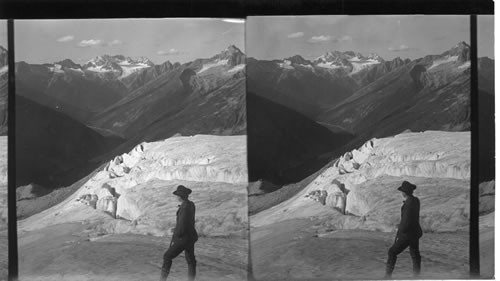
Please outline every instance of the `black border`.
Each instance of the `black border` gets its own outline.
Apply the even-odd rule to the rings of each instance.
[[[480,274],[479,227],[479,164],[479,143],[478,139],[479,135],[478,128],[478,110],[479,112],[478,105],[478,65],[477,42],[477,15],[470,15],[470,42],[471,78],[471,104],[471,114],[470,118],[471,126],[471,157],[470,198],[470,211],[469,234],[469,264],[470,276],[473,278],[479,278]]]
[[[355,15],[398,14],[470,15],[471,43],[471,151],[470,235],[469,254],[470,277],[479,278],[478,179],[478,138],[477,123],[478,119],[477,98],[478,89],[477,78],[477,18],[474,14],[492,15],[494,11],[494,1],[480,0],[319,0],[183,0],[76,0],[69,1],[58,0],[0,0],[0,19],[68,19],[89,18],[153,18],[176,17],[216,17],[239,18],[256,15],[312,15],[345,14]],[[15,97],[14,30],[13,21],[8,20],[9,79],[8,112],[9,133],[8,138],[8,184],[9,268],[9,280],[17,280],[18,274],[17,230],[15,183]]]
[[[138,18],[185,17],[220,17],[241,18],[254,15],[317,15],[340,14],[361,15],[390,14],[493,14],[493,0],[65,0],[0,0],[0,18],[30,19],[97,18]]]
[[[17,280],[18,272],[18,256],[17,223],[16,177],[15,154],[15,126],[15,80],[14,41],[14,25],[13,20],[8,20],[7,24],[8,38],[8,111],[8,182],[8,248],[8,265],[9,267],[8,280]]]

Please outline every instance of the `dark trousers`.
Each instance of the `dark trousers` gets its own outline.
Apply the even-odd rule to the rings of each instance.
[[[178,242],[173,242],[165,253],[163,259],[163,265],[161,274],[162,278],[161,280],[166,280],[170,272],[172,264],[172,260],[176,257],[183,251],[184,251],[188,267],[188,274],[189,280],[194,280],[196,275],[196,260],[194,252],[194,243]]]
[[[416,277],[420,274],[421,262],[421,258],[419,250],[419,239],[413,239],[403,238],[397,237],[395,243],[391,247],[388,252],[388,258],[386,266],[386,277],[391,277],[393,271],[397,260],[397,256],[402,252],[409,246],[410,254],[412,259],[413,269],[413,273]]]

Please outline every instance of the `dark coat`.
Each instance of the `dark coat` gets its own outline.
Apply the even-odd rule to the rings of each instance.
[[[418,239],[422,236],[422,230],[419,222],[420,202],[418,198],[411,195],[410,194],[405,201],[401,209],[401,220],[400,224],[398,228],[398,237],[411,240]]]
[[[179,207],[177,211],[177,216],[175,229],[172,238],[172,242],[176,243],[177,242],[195,243],[198,239],[198,235],[195,229],[195,207],[194,203],[186,199]]]

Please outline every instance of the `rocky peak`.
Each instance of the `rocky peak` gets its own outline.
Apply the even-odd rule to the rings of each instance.
[[[451,49],[445,53],[450,56],[458,56],[458,62],[463,63],[470,60],[470,46],[466,43],[462,41],[463,42],[460,42]]]
[[[67,68],[80,69],[81,67],[80,65],[75,63],[70,59],[64,59],[64,60],[54,63],[57,64],[61,65],[62,68]]]
[[[177,67],[176,66],[176,65],[171,63],[170,61],[166,61],[160,65],[155,66],[155,68],[156,68],[162,73],[166,71],[171,70]]]
[[[87,64],[91,64],[96,66],[100,66],[105,64],[110,61],[114,61],[114,60],[111,56],[107,55],[102,55],[104,56],[97,56],[92,59],[91,60],[87,62]]]
[[[125,61],[131,58],[126,58],[125,56],[121,55],[116,55],[112,57],[113,59],[121,61]]]
[[[294,56],[287,58],[284,59],[287,60],[294,64],[305,64],[303,65],[311,64],[311,62],[303,58],[302,56],[298,55],[294,55]]]
[[[223,51],[219,54],[214,57],[215,59],[222,60],[228,60],[228,64],[232,66],[235,66],[239,64],[244,64],[245,62],[245,56],[243,52],[242,53],[240,49],[233,45],[230,45]]]
[[[385,60],[377,54],[375,53],[371,53],[367,55],[367,58],[370,59],[376,60],[382,62]],[[400,59],[399,56],[398,59]]]
[[[130,60],[136,64],[144,64],[150,66],[154,66],[154,63],[147,58],[145,57],[139,57],[133,60],[129,58],[126,59],[129,61],[130,61]]]
[[[225,51],[227,52],[234,53],[238,53],[243,54],[243,52],[241,52],[241,50],[234,45],[231,45],[227,47]]]

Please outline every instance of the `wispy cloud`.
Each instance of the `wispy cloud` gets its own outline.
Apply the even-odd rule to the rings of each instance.
[[[121,45],[124,43],[120,40],[116,39],[108,43],[109,46]]]
[[[304,33],[302,32],[294,32],[296,33],[292,33],[287,36],[287,37],[292,39],[295,38],[300,38],[304,36]]]
[[[318,36],[314,36],[309,39],[308,40],[309,43],[321,43],[330,41],[334,38],[332,36],[326,35],[320,35]]]
[[[96,39],[91,39],[87,40],[83,40],[79,42],[77,46],[80,47],[84,48],[89,47],[93,47],[102,46],[103,44],[102,40]]]
[[[408,51],[410,50],[410,47],[404,44],[399,45],[401,46],[393,47],[389,47],[388,50],[393,52],[397,52]]]
[[[346,41],[352,41],[352,37],[347,35],[345,35],[339,38],[338,39],[339,42]]]
[[[64,36],[57,39],[57,42],[69,42],[73,40],[74,40],[74,36],[72,35],[66,35],[68,36]]]
[[[158,55],[165,56],[173,56],[182,54],[183,53],[178,50],[174,48],[171,48],[171,49],[164,51],[166,50],[161,50],[157,52]]]
[[[233,23],[244,24],[245,22],[245,20],[243,19],[232,18],[230,19],[222,19],[223,22]]]

